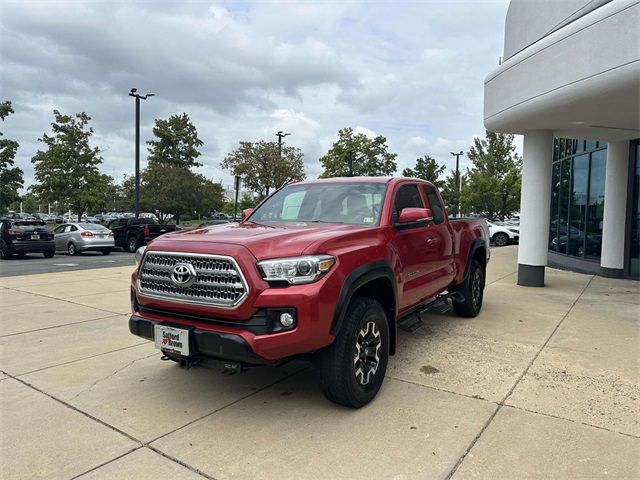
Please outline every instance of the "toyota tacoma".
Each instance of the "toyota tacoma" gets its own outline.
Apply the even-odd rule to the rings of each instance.
[[[411,330],[421,323],[420,315],[438,302],[449,302],[460,317],[476,317],[482,306],[486,267],[490,256],[488,230],[484,219],[449,219],[441,197],[434,185],[423,180],[403,178],[359,177],[304,181],[282,187],[253,209],[244,211],[240,222],[164,234],[136,252],[137,269],[132,273],[130,332],[153,341],[164,357],[186,366],[211,363],[236,371],[255,365],[278,365],[293,359],[312,359],[322,391],[330,400],[351,407],[361,407],[374,398],[383,382],[389,356],[395,353],[398,327]]]

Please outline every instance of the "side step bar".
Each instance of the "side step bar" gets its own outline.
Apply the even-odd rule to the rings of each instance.
[[[398,326],[403,330],[409,333],[412,333],[425,324],[422,319],[422,315],[450,299],[456,302],[461,302],[465,300],[460,292],[455,291],[453,292],[449,292],[445,294],[437,296],[431,301],[425,304],[420,305],[414,309],[411,313],[409,313],[398,320]]]

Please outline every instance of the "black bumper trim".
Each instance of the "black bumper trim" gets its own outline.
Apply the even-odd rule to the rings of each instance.
[[[140,317],[136,315],[132,315],[129,320],[129,329],[132,334],[154,341],[154,325],[159,324],[189,330],[191,356],[203,356],[222,360],[226,360],[258,365],[267,365],[275,363],[257,355],[240,335],[208,331],[171,322],[157,322]]]

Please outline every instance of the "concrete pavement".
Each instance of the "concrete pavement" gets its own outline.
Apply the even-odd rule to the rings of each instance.
[[[278,369],[260,368],[232,377],[204,369],[181,370],[171,362],[162,362],[151,344],[131,335],[127,329],[130,267],[0,278],[0,466],[3,478],[175,478],[194,479],[347,478],[351,479],[476,478],[636,478],[640,477],[640,289],[637,281],[612,280],[549,269],[545,289],[516,287],[516,246],[492,250],[483,310],[476,319],[461,319],[450,313],[431,315],[425,326],[411,334],[400,332],[398,355],[391,359],[385,384],[375,401],[359,411],[348,410],[324,400],[308,363],[292,363]]]

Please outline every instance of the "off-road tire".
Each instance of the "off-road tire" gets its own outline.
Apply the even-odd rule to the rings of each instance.
[[[457,315],[469,318],[477,316],[481,309],[483,300],[483,294],[485,281],[483,268],[477,260],[472,260],[471,268],[468,276],[457,290],[465,299],[461,302],[453,301],[453,308]]]
[[[80,254],[80,252],[77,248],[73,242],[70,242],[67,247],[67,250],[70,256],[76,256]]]
[[[111,253],[111,249],[104,249],[103,251],[102,249],[102,254],[105,255],[110,255]]]
[[[48,250],[43,253],[45,258],[53,258],[55,254],[55,250]]]
[[[386,314],[379,302],[367,297],[355,297],[350,303],[341,328],[333,343],[316,354],[314,366],[321,389],[327,398],[336,403],[353,408],[359,408],[365,405],[375,397],[383,382],[387,366],[389,353],[389,328]]]
[[[505,233],[501,232],[497,232],[493,237],[493,241],[496,246],[501,247],[508,245],[509,241],[509,236]]]
[[[139,247],[140,246],[140,242],[138,240],[134,235],[127,240],[127,250],[131,253],[135,253]]]

